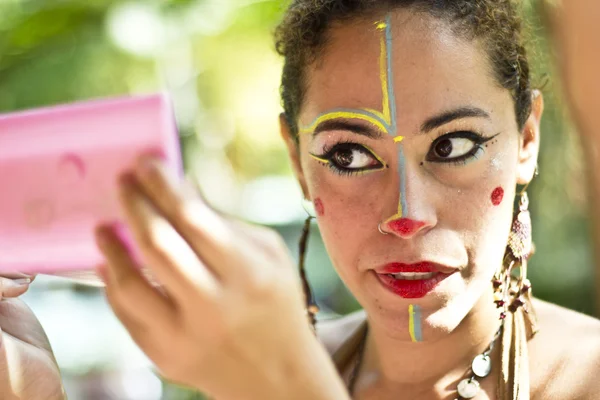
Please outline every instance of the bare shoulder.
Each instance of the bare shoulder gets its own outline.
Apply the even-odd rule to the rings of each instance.
[[[540,331],[530,343],[530,364],[532,388],[535,393],[534,398],[545,399],[579,399],[583,400],[600,399],[600,380],[596,379],[600,371],[600,320],[582,314],[541,300],[535,300],[534,305],[539,321]]]
[[[317,324],[317,333],[320,340],[326,348],[329,354],[333,354],[343,343],[347,341],[366,318],[366,312],[361,310],[342,317],[333,319],[319,321]]]

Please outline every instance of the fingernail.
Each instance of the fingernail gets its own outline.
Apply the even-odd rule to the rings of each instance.
[[[12,280],[13,283],[18,286],[22,286],[27,285],[31,283],[31,279],[29,278],[20,278],[18,279]]]

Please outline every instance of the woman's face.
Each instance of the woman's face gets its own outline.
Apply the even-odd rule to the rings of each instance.
[[[298,149],[287,137],[291,155],[306,196],[314,202],[321,233],[334,266],[342,279],[369,314],[372,322],[378,321],[416,341],[433,337],[437,329],[451,330],[465,317],[484,293],[490,293],[493,274],[501,264],[511,223],[516,184],[525,184],[532,178],[537,158],[539,117],[541,113],[540,97],[522,135],[517,126],[513,101],[509,92],[497,83],[482,46],[456,37],[445,23],[424,15],[399,10],[378,20],[347,23],[334,29],[317,62],[308,69],[308,85],[299,120],[300,134]]]

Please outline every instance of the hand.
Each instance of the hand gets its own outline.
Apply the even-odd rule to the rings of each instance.
[[[199,389],[219,399],[343,399],[346,392],[323,348],[317,341],[309,327],[303,305],[303,295],[288,252],[279,236],[272,231],[225,219],[212,210],[188,187],[169,177],[160,163],[149,159],[141,159],[135,174],[124,175],[120,182],[120,198],[126,221],[142,254],[142,259],[163,287],[159,292],[145,279],[125,246],[110,225],[97,229],[98,244],[106,258],[108,265],[98,270],[106,282],[107,297],[115,312],[140,347],[155,363],[167,379]]]
[[[600,139],[600,113],[596,112],[600,109],[600,99],[598,95],[600,88],[600,81],[597,74],[600,69],[600,28],[597,23],[600,18],[600,3],[596,0],[542,0],[548,27],[552,37],[557,56],[556,60],[562,76],[562,82],[571,106],[572,111],[586,142],[584,148],[589,145],[596,147]],[[588,139],[596,143],[587,142]]]
[[[2,400],[34,399],[63,400],[65,396],[63,391],[59,369],[54,358],[50,344],[39,322],[29,308],[17,298],[28,290],[29,284],[34,277],[25,275],[10,275],[0,277],[0,391]]]

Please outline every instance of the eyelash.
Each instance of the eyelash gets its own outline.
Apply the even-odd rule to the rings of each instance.
[[[345,141],[334,144],[324,146],[320,155],[310,154],[335,173],[342,176],[350,176],[382,169],[387,167],[385,163],[380,159],[369,149],[363,145],[349,141]],[[427,159],[427,161],[442,164],[448,164],[456,166],[467,165],[470,161],[479,159],[484,151],[483,145],[500,134],[489,137],[484,137],[483,135],[470,131],[457,131],[441,135],[433,140],[428,155],[433,151],[435,143],[445,139],[464,138],[474,141],[474,148],[468,153],[455,159],[445,160],[437,160]],[[380,167],[360,169],[350,169],[338,167],[332,160],[334,154],[338,151],[344,149],[361,150],[380,162]]]
[[[327,160],[327,162],[321,161],[322,163],[335,173],[341,176],[346,176],[359,175],[363,173],[382,169],[387,166],[369,149],[365,146],[351,141],[343,141],[335,144],[323,147],[321,155],[310,154],[318,159]],[[363,151],[371,157],[379,162],[381,166],[361,169],[351,169],[338,167],[333,161],[333,156],[337,151],[344,150],[349,150],[347,149]]]
[[[499,133],[490,137],[484,137],[483,135],[470,131],[457,131],[444,134],[432,140],[432,144],[429,152],[426,157],[426,161],[442,164],[450,164],[455,166],[466,165],[471,161],[479,159],[484,151],[483,145],[494,138],[499,135]],[[433,160],[429,158],[430,153],[432,152],[437,142],[448,139],[454,139],[457,138],[462,138],[472,140],[474,144],[473,149],[468,153],[455,159],[445,160]]]

